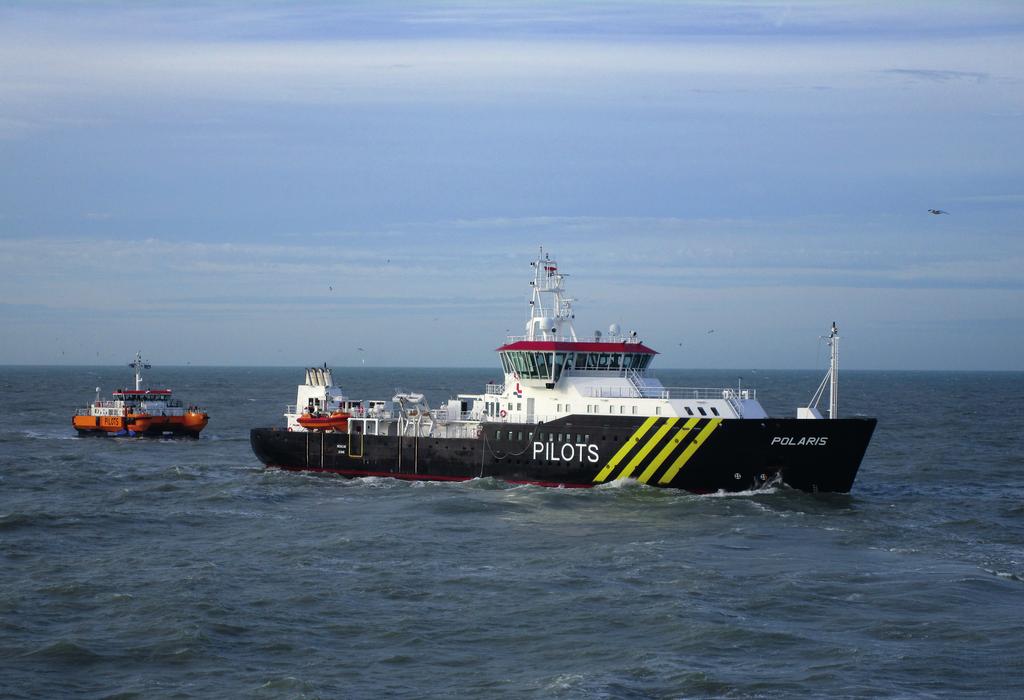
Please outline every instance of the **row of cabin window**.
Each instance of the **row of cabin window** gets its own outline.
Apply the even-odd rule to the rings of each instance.
[[[600,405],[587,405],[587,412],[596,414],[600,412]],[[697,410],[701,416],[708,416],[707,412],[704,407],[698,406]],[[693,409],[688,406],[684,406],[686,413],[691,416],[695,415]],[[710,411],[715,416],[721,415],[716,407],[710,406]],[[615,405],[608,405],[609,414],[615,414]],[[634,415],[638,413],[638,407],[633,404],[631,412]],[[619,414],[625,414],[625,406],[619,405]],[[661,415],[661,407],[655,407],[655,415]],[[568,404],[565,409],[568,411]]]
[[[542,432],[537,434],[538,441],[565,442],[571,442],[573,434],[564,434],[544,433]],[[495,439],[502,439],[502,433],[505,432],[508,440],[523,440],[524,432],[505,431],[497,430],[495,433]],[[589,444],[590,438],[590,434],[575,434],[576,443],[584,442]],[[526,439],[533,440],[534,436],[534,432],[529,432]]]
[[[501,404],[495,403],[487,403],[487,414],[494,415],[499,411],[491,409],[492,405],[496,409]],[[586,409],[588,413],[592,413],[596,414],[600,412],[600,405],[587,405]],[[698,406],[696,411],[702,416],[707,416],[708,414],[704,407]],[[690,406],[684,406],[686,413],[691,416],[696,415]],[[710,406],[710,411],[715,416],[721,415],[716,407]],[[631,413],[634,415],[638,413],[638,407],[634,404],[631,408]],[[571,413],[571,404],[565,404],[564,409],[566,413]],[[608,405],[610,415],[615,413],[615,405]],[[518,401],[515,405],[515,410],[522,411],[522,404]],[[619,405],[619,414],[626,414],[624,405]],[[556,412],[561,413],[563,408],[562,404],[557,404]],[[661,407],[655,407],[655,415],[661,415]],[[513,411],[513,403],[507,403],[508,411]]]
[[[609,370],[616,371],[624,369],[644,370],[654,356],[648,354],[634,353],[584,353],[507,351],[500,354],[505,373],[517,373],[520,377],[532,379],[546,379],[557,381],[563,371],[574,370]]]

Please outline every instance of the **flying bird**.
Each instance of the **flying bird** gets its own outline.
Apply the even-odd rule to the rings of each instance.
[[[713,334],[715,332],[714,329],[711,329],[707,331],[707,334]]]
[[[928,212],[932,214],[933,215],[940,215],[944,214],[948,215],[949,213],[943,210],[939,209],[928,209]]]

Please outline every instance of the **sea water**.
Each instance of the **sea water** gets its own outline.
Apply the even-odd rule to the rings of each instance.
[[[0,377],[0,697],[178,698],[489,697],[531,698],[1021,697],[1024,688],[1024,373],[843,372],[840,413],[877,416],[879,423],[851,495],[810,495],[783,487],[743,494],[699,496],[625,482],[587,490],[513,486],[489,479],[457,484],[345,478],[265,470],[248,447],[250,427],[279,425],[303,375],[301,368],[155,368],[147,378],[208,409],[212,419],[199,440],[77,437],[69,424],[75,408],[130,381],[126,368],[2,368]],[[433,404],[501,378],[494,370],[335,369],[335,377],[352,398],[389,398],[398,390],[423,391]],[[753,387],[771,415],[793,415],[821,381],[818,372],[659,371],[665,385]]]

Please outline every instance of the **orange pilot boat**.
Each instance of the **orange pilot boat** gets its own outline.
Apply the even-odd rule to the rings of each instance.
[[[96,398],[88,407],[78,410],[72,419],[72,425],[79,435],[173,436],[198,437],[209,421],[208,413],[196,406],[184,406],[180,400],[174,399],[170,389],[142,389],[142,370],[152,366],[142,360],[141,353],[137,353],[135,360],[128,365],[135,370],[135,389],[120,389],[113,391],[111,400],[101,400],[99,387],[96,391]]]

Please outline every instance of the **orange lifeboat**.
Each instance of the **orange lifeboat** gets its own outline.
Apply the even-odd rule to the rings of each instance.
[[[343,411],[335,411],[328,415],[314,415],[307,412],[303,414],[296,420],[299,425],[308,430],[347,430],[347,422],[351,414]]]

